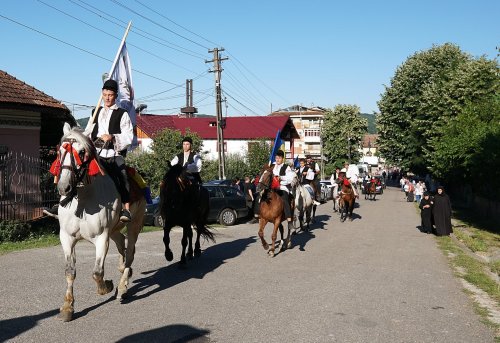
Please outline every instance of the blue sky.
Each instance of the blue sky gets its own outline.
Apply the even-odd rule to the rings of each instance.
[[[86,117],[90,110],[82,105],[94,106],[98,99],[102,83],[101,75],[109,70],[124,31],[116,22],[124,26],[131,20],[133,31],[128,35],[127,43],[133,69],[139,70],[133,74],[136,99],[148,106],[147,113],[172,114],[185,105],[185,79],[194,78],[194,101],[200,113],[215,114],[214,75],[207,72],[212,65],[204,62],[213,58],[208,49],[221,46],[227,50],[221,54],[230,59],[223,62],[222,87],[227,97],[227,115],[267,115],[272,110],[296,104],[331,108],[338,104],[356,104],[366,113],[378,112],[377,102],[398,66],[415,52],[428,49],[434,44],[454,43],[473,56],[485,55],[491,59],[497,56],[496,46],[500,46],[500,27],[498,20],[500,1],[343,1],[270,1],[227,1],[77,0],[21,0],[2,2],[0,9],[0,43],[3,48],[0,59],[0,69],[62,101],[72,110],[77,118]],[[24,25],[89,52],[89,54],[20,25]],[[136,34],[138,29],[155,40],[160,44]],[[87,25],[92,25],[105,32],[99,31]],[[155,97],[147,96],[164,91]],[[174,49],[165,46],[174,43]]]

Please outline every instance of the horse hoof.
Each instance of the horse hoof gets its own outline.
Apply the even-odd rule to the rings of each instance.
[[[112,280],[105,280],[104,283],[104,293],[100,294],[103,295],[109,293],[113,290],[114,287],[113,282]]]
[[[173,259],[173,254],[171,250],[167,250],[169,251],[165,251],[165,257],[168,262],[171,262]]]
[[[61,311],[59,315],[59,318],[64,322],[68,322],[72,320],[72,318],[74,311],[66,310],[68,311]]]
[[[128,291],[127,287],[118,287],[117,291],[117,295],[116,296],[117,300],[121,301],[127,298],[127,291]]]
[[[270,257],[274,257],[275,255],[274,251],[270,250],[269,249],[268,254]]]
[[[266,242],[264,245],[263,243],[263,248],[266,250],[270,249],[269,248],[269,246]]]
[[[291,240],[289,240],[286,246],[288,250],[289,249],[293,246],[292,245]]]

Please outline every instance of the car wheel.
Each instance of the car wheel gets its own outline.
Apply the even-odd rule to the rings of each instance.
[[[227,209],[222,210],[222,211],[219,216],[219,221],[221,225],[228,226],[234,225],[237,219],[236,213],[231,209],[225,208]]]
[[[154,217],[154,225],[157,227],[163,227],[164,223],[163,217],[160,215]]]

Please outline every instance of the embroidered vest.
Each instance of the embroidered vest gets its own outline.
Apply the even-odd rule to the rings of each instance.
[[[125,112],[125,110],[121,108],[117,108],[112,112],[109,124],[108,131],[110,135],[117,134],[121,133],[120,123],[122,117]],[[100,106],[94,120],[95,125],[93,130],[91,136],[92,141],[96,141],[99,128],[98,120],[102,107]],[[114,150],[114,146],[112,140],[107,148]]]

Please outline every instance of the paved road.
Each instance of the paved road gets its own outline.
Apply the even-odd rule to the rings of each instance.
[[[361,200],[354,222],[341,223],[328,205],[321,205],[312,232],[294,236],[294,248],[270,259],[257,240],[257,225],[240,225],[230,228],[219,228],[217,244],[205,244],[202,258],[192,262],[188,270],[179,270],[176,263],[167,264],[163,257],[162,232],[147,233],[139,236],[130,299],[121,305],[111,295],[97,296],[91,274],[94,256],[93,246],[84,242],[77,244],[77,278],[75,284],[75,320],[66,324],[57,319],[58,308],[62,303],[65,289],[64,266],[61,248],[57,247],[13,253],[0,257],[0,341],[10,340],[20,342],[140,342],[380,342],[493,342],[493,333],[481,323],[473,311],[471,302],[448,266],[433,237],[421,233],[416,229],[419,219],[413,206],[403,201],[401,192],[390,188],[376,202]],[[112,247],[106,261],[106,275],[117,283],[118,278],[116,249]],[[174,232],[172,238],[177,260],[181,234]],[[270,225],[265,235],[270,238]]]

